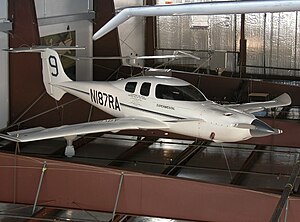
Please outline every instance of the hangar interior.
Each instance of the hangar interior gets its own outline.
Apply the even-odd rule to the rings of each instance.
[[[239,143],[217,143],[156,130],[139,131],[129,130],[116,133],[100,133],[86,135],[74,141],[76,156],[69,158],[64,155],[66,143],[64,139],[55,139],[24,143],[17,143],[0,139],[0,176],[3,180],[0,184],[0,219],[4,221],[199,221],[266,221],[279,211],[280,221],[297,221],[300,192],[299,185],[299,117],[300,95],[299,84],[300,24],[298,11],[287,12],[215,15],[140,17],[133,17],[99,40],[92,42],[92,35],[124,7],[209,1],[159,0],[42,0],[0,0],[0,49],[39,46],[82,46],[86,49],[66,53],[66,55],[80,57],[115,57],[109,60],[73,59],[64,56],[63,66],[72,79],[87,81],[104,81],[143,75],[165,75],[181,78],[199,88],[209,99],[224,104],[269,100],[285,92],[292,98],[292,105],[283,108],[265,110],[255,114],[269,125],[285,130],[283,134],[247,140]],[[40,56],[36,54],[15,54],[0,50],[0,124],[1,132],[40,126],[51,127],[105,119],[113,117],[70,95],[66,95],[58,103],[46,94],[42,81]],[[184,55],[185,58],[140,60],[137,56],[171,55]],[[277,203],[284,203],[280,210]]]

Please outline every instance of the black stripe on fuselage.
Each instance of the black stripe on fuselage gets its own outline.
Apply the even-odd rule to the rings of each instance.
[[[61,86],[58,87],[60,87],[73,90],[74,91],[75,91],[89,95],[90,95],[90,93],[85,91],[80,90],[73,88],[59,85]]]
[[[154,111],[141,108],[136,107],[122,103],[119,103],[123,106],[137,110],[138,110],[154,114],[163,116],[171,118],[182,119],[186,119],[181,117],[171,115],[158,112]]]
[[[154,111],[141,108],[136,107],[122,103],[119,103],[123,106],[137,110],[138,110],[154,114],[167,117],[171,118],[180,119],[184,119],[186,118],[171,115],[158,112]],[[73,90],[75,91],[89,95],[91,94],[88,92],[87,92],[73,88],[64,86],[60,86],[60,87]]]

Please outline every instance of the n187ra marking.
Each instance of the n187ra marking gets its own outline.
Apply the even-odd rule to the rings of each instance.
[[[92,89],[90,89],[90,91],[91,101],[94,103],[99,104],[103,106],[110,107],[108,108],[120,111],[120,107],[117,96],[114,97],[113,95],[107,93]]]

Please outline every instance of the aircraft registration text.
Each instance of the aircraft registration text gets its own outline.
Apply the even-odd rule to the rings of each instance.
[[[108,107],[115,110],[121,111],[117,96],[114,96],[110,94],[96,90],[92,89],[90,89],[90,97],[92,102],[104,106]]]

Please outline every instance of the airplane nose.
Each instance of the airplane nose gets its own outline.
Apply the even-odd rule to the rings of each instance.
[[[255,128],[254,129],[250,129],[250,133],[252,137],[261,137],[276,134],[281,134],[282,132],[283,131],[279,129],[275,129],[271,127],[262,121],[256,119],[252,121],[251,125],[255,126]]]

